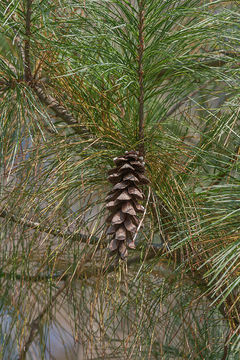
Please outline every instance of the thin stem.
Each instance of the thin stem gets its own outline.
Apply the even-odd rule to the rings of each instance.
[[[27,0],[26,3],[26,16],[25,21],[26,23],[25,28],[25,32],[26,40],[25,38],[24,57],[24,72],[25,80],[26,82],[30,82],[32,79],[31,67],[30,54],[30,45],[31,25],[31,20],[32,8],[31,10],[33,0]]]
[[[139,5],[139,35],[138,56],[138,73],[139,91],[139,95],[138,99],[139,105],[139,139],[140,143],[139,150],[141,155],[144,155],[144,141],[143,143],[144,135],[144,75],[143,64],[144,42],[144,0],[140,0]]]

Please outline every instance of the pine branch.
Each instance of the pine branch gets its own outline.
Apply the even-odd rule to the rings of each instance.
[[[27,73],[30,65],[30,59],[26,61],[26,51],[22,49],[20,40],[17,37],[17,43],[19,47],[23,57],[25,77],[26,85],[30,86],[35,93],[38,97],[40,101],[54,112],[56,116],[62,119],[65,123],[71,127],[75,134],[79,134],[83,136],[88,134],[88,139],[90,134],[89,130],[85,127],[79,124],[70,112],[53,97],[47,94],[40,82],[35,80],[33,81],[31,73]],[[1,92],[15,87],[18,81],[17,79],[10,79],[7,81],[0,81],[0,90]],[[6,59],[2,59],[9,68],[15,74],[17,74],[16,68],[10,63]],[[29,56],[29,45],[27,45],[27,53]],[[22,82],[22,79],[19,79],[19,82]],[[5,86],[2,89],[1,86]],[[28,80],[26,80],[27,75]]]
[[[82,135],[86,134],[90,134],[88,129],[78,123],[77,121],[70,112],[53,97],[51,95],[47,95],[43,88],[39,83],[36,83],[31,86],[41,102],[54,112],[56,116],[60,118],[68,125],[72,128],[75,133]]]
[[[69,231],[63,232],[59,229],[55,229],[43,226],[39,223],[28,220],[21,218],[20,219],[4,210],[1,210],[0,215],[0,217],[5,218],[9,218],[10,220],[23,225],[31,229],[36,229],[41,232],[46,232],[44,233],[50,234],[54,236],[59,236],[65,238],[70,238],[74,240],[72,241],[82,241],[80,242],[85,243],[89,242],[90,236],[83,234],[75,234]],[[91,236],[91,245],[99,243],[99,238],[95,236]],[[151,247],[156,251],[157,251],[162,248],[162,244],[151,244]]]
[[[138,28],[139,34],[138,56],[138,71],[139,91],[139,95],[138,99],[139,105],[139,138],[140,142],[139,151],[141,155],[144,155],[144,101],[144,75],[143,64],[144,42],[144,33],[143,35],[144,29],[144,0],[140,0],[139,7],[139,30]]]
[[[1,210],[0,213],[0,217],[3,218],[7,218],[12,221],[20,224],[31,229],[37,229],[38,231],[46,233],[54,236],[58,236],[64,238],[70,238],[74,240],[72,241],[82,241],[80,242],[85,243],[89,242],[90,237],[88,235],[80,234],[75,234],[69,231],[64,231],[64,232],[58,229],[54,229],[50,227],[46,227],[42,225],[38,222],[36,222],[22,218],[18,218],[14,215],[11,214],[5,210]],[[92,238],[91,236],[91,244],[96,244],[100,241],[99,240],[98,238],[93,236]]]
[[[30,82],[32,79],[31,67],[30,54],[30,46],[31,26],[31,20],[32,8],[32,4],[33,0],[27,0],[26,5],[26,13],[25,24],[26,22],[25,28],[25,32],[26,40],[25,38],[24,57],[24,77],[26,82]]]

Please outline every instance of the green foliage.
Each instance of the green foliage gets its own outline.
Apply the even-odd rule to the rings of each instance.
[[[60,0],[1,0],[0,7],[0,170],[1,183],[0,221],[1,341],[1,359],[51,358],[48,336],[52,325],[63,343],[70,341],[62,329],[67,325],[80,349],[81,359],[238,359],[240,342],[239,268],[240,264],[239,222],[240,214],[239,157],[240,153],[239,110],[239,11],[237,1],[155,0]],[[145,201],[147,212],[137,238],[138,248],[131,252],[127,263],[120,263],[108,258],[104,202],[108,189],[107,172],[113,165],[112,157],[144,146],[146,169],[151,182]],[[142,108],[144,112],[144,138],[140,137]],[[66,347],[66,357],[75,357]]]

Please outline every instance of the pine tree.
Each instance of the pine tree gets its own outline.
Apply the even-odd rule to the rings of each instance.
[[[240,343],[240,305],[239,301],[240,263],[239,222],[240,214],[239,137],[239,7],[237,1],[155,0],[1,0],[0,5],[0,168],[1,304],[1,359],[53,359],[57,356],[51,344],[51,333],[59,334],[62,344],[66,346],[66,358],[94,359],[238,359]],[[72,350],[65,344],[75,342]]]

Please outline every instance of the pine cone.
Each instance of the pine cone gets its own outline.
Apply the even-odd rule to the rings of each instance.
[[[112,190],[108,194],[106,198],[106,207],[111,212],[106,221],[110,224],[107,231],[107,235],[114,235],[109,245],[110,252],[115,253],[115,252],[124,260],[127,256],[127,247],[134,250],[135,246],[133,239],[139,224],[139,220],[136,214],[144,212],[144,207],[138,203],[139,200],[143,200],[144,196],[138,185],[149,184],[149,180],[144,175],[145,168],[143,160],[143,157],[139,156],[139,152],[135,151],[125,152],[125,155],[120,157],[114,158],[115,168],[109,171],[108,180],[114,185]]]

